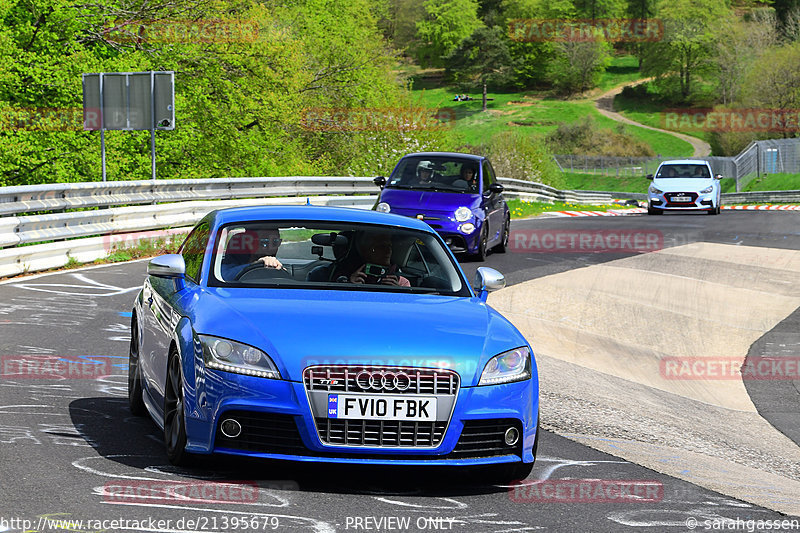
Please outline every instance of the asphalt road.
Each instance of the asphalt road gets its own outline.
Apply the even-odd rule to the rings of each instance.
[[[542,434],[536,466],[529,480],[547,480],[537,489],[480,485],[464,473],[440,468],[410,469],[301,465],[222,458],[207,459],[190,469],[176,469],[167,462],[158,428],[148,419],[131,417],[125,402],[129,312],[133,298],[144,277],[145,261],[13,280],[0,286],[0,356],[53,355],[112,370],[111,376],[62,379],[0,378],[0,531],[435,531],[495,532],[528,531],[679,531],[724,529],[724,521],[739,520],[743,532],[750,520],[785,520],[784,515],[709,491],[596,450],[546,431]],[[724,212],[722,216],[686,215],[532,219],[514,222],[513,229],[659,230],[665,247],[700,241],[800,250],[800,215],[787,212]],[[625,257],[631,253],[604,252],[526,253],[491,254],[484,264],[501,270],[511,284]],[[772,424],[789,436],[800,425],[785,412],[787,403],[800,407],[798,389],[786,384],[775,394],[764,388],[752,393],[757,408],[769,421],[771,411],[784,413]],[[792,350],[797,312],[754,345],[753,350],[778,339]],[[644,487],[649,498],[608,501],[614,481],[635,492]],[[84,520],[59,529],[46,520]],[[462,264],[471,279],[479,263]],[[148,491],[166,484],[174,489],[156,494]],[[224,481],[239,481],[247,490],[233,488]]]

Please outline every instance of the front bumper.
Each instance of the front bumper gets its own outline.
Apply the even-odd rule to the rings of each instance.
[[[659,194],[648,192],[648,204],[651,209],[670,210],[674,210],[678,211],[685,210],[706,210],[715,209],[717,205],[716,196],[714,192],[706,194],[702,194],[695,192],[667,192]],[[679,197],[690,198],[690,201],[675,201],[675,197]]]
[[[450,419],[437,445],[416,447],[404,445],[337,446],[323,443],[313,416],[303,383],[258,378],[236,374],[205,370],[204,407],[187,405],[187,451],[204,454],[217,453],[299,461],[398,465],[473,465],[515,462],[532,462],[538,415],[538,383],[536,378],[522,382],[482,387],[462,387],[458,390]],[[224,436],[220,429],[221,422],[229,418],[235,418],[242,425],[242,434],[234,439]],[[512,426],[519,430],[520,440],[513,446],[506,445],[502,438],[506,429]]]
[[[464,222],[457,222],[452,216],[452,214],[446,215],[441,213],[419,214],[400,209],[391,211],[394,213],[411,218],[416,218],[424,221],[439,234],[453,253],[468,253],[473,254],[478,252],[480,235],[483,221],[474,217],[468,221]],[[474,224],[474,230],[468,233],[462,230],[462,227],[468,223]]]

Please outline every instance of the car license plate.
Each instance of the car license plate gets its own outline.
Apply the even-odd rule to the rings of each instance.
[[[672,199],[673,202],[691,202],[692,198],[688,196],[674,196]]]
[[[433,396],[387,395],[363,395],[329,394],[328,399],[328,418],[349,419],[367,419],[413,421],[435,421],[437,413],[437,399]]]

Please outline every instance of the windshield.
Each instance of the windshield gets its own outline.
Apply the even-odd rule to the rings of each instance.
[[[309,222],[277,222],[255,221],[226,225],[218,232],[209,284],[213,286],[312,288],[344,290],[392,291],[464,296],[470,296],[469,289],[445,247],[430,233],[394,227],[347,223]]]
[[[477,161],[470,159],[451,157],[414,156],[403,158],[392,174],[386,186],[390,188],[398,188],[432,190],[447,192],[477,194],[480,190],[480,176],[479,165]]]
[[[670,178],[703,178],[710,179],[711,176],[707,166],[702,164],[671,164],[661,166],[656,176],[657,179]]]

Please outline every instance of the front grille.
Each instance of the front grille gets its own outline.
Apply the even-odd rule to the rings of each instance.
[[[667,200],[669,206],[679,207],[683,206],[688,207],[693,207],[698,197],[698,194],[693,192],[671,192],[664,195]],[[691,198],[691,202],[676,202],[672,200],[676,196],[687,196]]]
[[[519,421],[515,419],[494,419],[490,420],[475,420],[465,421],[463,431],[455,448],[449,457],[458,458],[488,457],[515,454],[521,455],[522,435],[522,428]],[[505,431],[512,426],[517,428],[520,433],[520,439],[513,447],[505,444],[504,437]]]
[[[304,384],[307,391],[342,392],[367,392],[371,394],[418,394],[455,395],[459,387],[459,376],[455,371],[443,369],[400,367],[333,366],[316,366],[306,368],[304,372]],[[374,375],[406,373],[410,381],[406,390],[361,388],[356,382],[356,378],[363,370]]]
[[[301,439],[293,416],[282,414],[241,411],[228,411],[219,416],[215,445],[217,447],[264,453],[303,455],[308,451]],[[223,420],[233,418],[239,422],[242,428],[241,434],[237,437],[233,438],[225,436],[219,429]]]
[[[444,435],[447,425],[447,421],[424,422],[377,420],[355,420],[322,418],[318,417],[316,423],[320,437],[326,444],[350,446],[433,447],[438,446]]]

